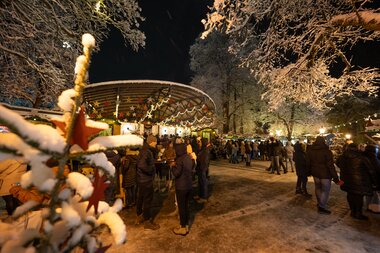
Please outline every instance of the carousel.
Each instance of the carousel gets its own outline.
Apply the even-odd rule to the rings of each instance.
[[[123,134],[130,132],[141,134],[145,132],[151,133],[155,135],[180,135],[178,136],[190,135],[194,132],[203,129],[213,127],[215,111],[215,104],[211,98],[204,92],[191,86],[173,82],[153,80],[122,80],[120,81],[113,81],[90,84],[85,87],[83,96],[87,114],[92,119],[105,121],[112,126],[112,134]]]

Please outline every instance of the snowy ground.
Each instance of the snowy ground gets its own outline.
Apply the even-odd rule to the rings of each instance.
[[[128,241],[125,245],[111,248],[108,252],[238,252],[351,252],[380,252],[380,214],[364,213],[370,217],[370,221],[361,221],[353,220],[350,216],[345,193],[340,190],[338,186],[333,185],[329,202],[330,209],[333,213],[329,216],[317,214],[315,196],[309,199],[294,194],[296,175],[292,173],[277,175],[269,174],[265,170],[269,162],[254,161],[252,167],[245,167],[243,163],[236,165],[230,164],[224,161],[212,162],[210,169],[211,179],[211,196],[208,203],[203,206],[191,200],[192,222],[190,233],[185,237],[173,235],[172,228],[178,225],[177,217],[168,215],[174,210],[173,199],[173,193],[155,195],[155,208],[157,212],[156,220],[162,227],[157,231],[144,231],[143,227],[134,225],[135,216],[134,209],[121,212],[127,226]],[[309,192],[314,193],[313,182],[308,183]],[[111,242],[111,238],[103,235],[103,240],[106,244]]]
[[[340,190],[338,186],[333,185],[330,197],[329,204],[332,214],[328,216],[317,214],[315,196],[309,199],[294,194],[296,177],[295,173],[276,175],[268,173],[265,168],[269,166],[269,162],[254,161],[251,167],[245,167],[245,164],[230,164],[223,160],[211,163],[210,172],[211,178],[209,202],[204,205],[191,201],[191,226],[190,233],[185,237],[174,235],[171,229],[179,225],[178,217],[169,215],[174,211],[174,192],[166,193],[156,193],[154,197],[154,209],[156,214],[156,221],[162,227],[156,231],[145,231],[143,226],[135,226],[135,209],[124,210],[120,213],[127,226],[127,234],[128,242],[121,246],[109,248],[108,253],[142,252],[146,253],[175,252],[272,252],[314,252],[333,253],[380,252],[380,214],[364,213],[370,217],[370,221],[360,221],[354,220],[350,217],[345,193]],[[104,231],[100,235],[105,245],[112,243],[112,237]],[[0,215],[5,216],[4,203],[0,200]],[[313,182],[309,182],[308,188],[310,193],[314,192]]]

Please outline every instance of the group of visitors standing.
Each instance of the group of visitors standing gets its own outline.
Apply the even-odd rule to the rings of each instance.
[[[242,141],[238,141],[228,140],[226,144],[225,145],[224,150],[226,158],[229,159],[229,162],[235,164],[246,161],[245,162],[247,166],[251,166],[251,160],[254,159],[259,159],[260,152],[259,151],[259,146],[258,142]]]
[[[259,142],[241,141],[242,142],[229,140],[225,146],[226,158],[228,158],[230,163],[237,163],[245,160],[248,167],[250,164],[249,156],[257,159],[270,160],[270,166],[267,170],[271,173],[275,173],[279,175],[282,169],[286,174],[289,171],[296,171],[297,179],[295,193],[309,198],[313,196],[307,190],[308,177],[312,177],[314,182],[318,213],[323,214],[330,214],[331,212],[328,208],[328,203],[332,182],[340,186],[341,190],[347,192],[347,201],[351,211],[351,216],[356,219],[363,220],[369,219],[363,213],[363,200],[366,199],[366,208],[374,212],[380,213],[380,164],[378,146],[374,145],[359,145],[352,143],[345,146],[342,154],[334,159],[333,154],[326,143],[324,137],[318,136],[313,143],[308,145],[298,141],[293,145],[289,140],[284,147],[283,143],[272,136],[268,140]]]
[[[198,180],[199,195],[193,197],[199,203],[203,203],[207,202],[208,194],[208,181],[207,177],[209,162],[209,144],[208,139],[204,138],[197,141],[186,141],[181,138],[174,138],[161,146],[165,146],[160,158],[160,164],[168,164],[169,172],[174,177],[175,193],[180,221],[180,227],[172,229],[174,233],[180,235],[185,235],[189,233],[189,226],[190,219],[189,202],[192,195],[193,173],[195,169]],[[159,224],[155,223],[152,213],[152,205],[154,190],[154,178],[161,175],[156,173],[158,151],[156,146],[158,141],[155,136],[150,135],[145,138],[143,146],[136,155],[135,153],[133,160],[127,157],[125,163],[129,165],[124,167],[125,181],[128,181],[128,170],[135,170],[137,176],[136,180],[137,184],[136,213],[137,214],[136,225],[143,224],[145,229],[156,230],[160,228]],[[127,196],[127,203],[131,203],[128,198],[133,198],[134,192],[126,190]],[[124,187],[126,184],[123,180]]]
[[[380,201],[378,197],[380,178],[380,164],[377,145],[366,145],[365,150],[361,151],[358,145],[354,143],[348,144],[344,149],[343,154],[338,157],[335,165],[333,155],[322,136],[318,136],[312,145],[308,146],[306,150],[301,143],[296,143],[294,148],[295,150],[294,158],[297,172],[297,178],[296,194],[307,194],[307,177],[312,176],[314,181],[315,193],[317,200],[317,210],[319,214],[328,214],[332,213],[327,207],[332,182],[340,186],[341,190],[347,192],[347,199],[350,209],[350,214],[354,219],[365,220],[369,218],[363,214],[363,202],[364,196],[367,196],[367,205],[372,202],[379,211]],[[339,168],[340,178],[338,175],[336,168]]]

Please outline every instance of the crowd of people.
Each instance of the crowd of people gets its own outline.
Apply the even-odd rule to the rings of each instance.
[[[174,184],[176,206],[179,217],[180,223],[179,227],[173,229],[174,234],[185,235],[189,233],[189,218],[190,214],[189,207],[190,198],[193,197],[195,201],[201,204],[206,203],[208,198],[208,176],[210,145],[209,140],[205,138],[198,138],[194,137],[184,138],[173,136],[170,137],[165,135],[161,138],[151,135],[145,135],[143,147],[135,150],[123,150],[116,152],[119,159],[114,160],[112,155],[106,155],[116,168],[120,168],[120,172],[122,176],[121,188],[124,190],[126,198],[125,202],[127,208],[135,207],[137,216],[135,224],[138,225],[143,224],[145,229],[156,230],[161,226],[155,222],[152,212],[152,203],[155,190],[163,192],[171,190]],[[192,194],[193,184],[194,179],[197,179],[197,184],[198,194]],[[118,189],[118,183],[110,184],[110,189],[114,189],[114,196]]]
[[[176,210],[179,217],[179,226],[173,229],[174,234],[187,235],[189,231],[190,219],[189,203],[191,198],[201,204],[206,203],[209,197],[208,184],[208,174],[210,157],[216,159],[221,155],[232,164],[245,162],[245,166],[251,166],[251,160],[259,160],[270,161],[270,165],[267,169],[268,173],[277,174],[295,172],[297,177],[295,193],[309,198],[313,196],[307,190],[308,177],[313,177],[318,214],[330,214],[328,207],[329,196],[332,182],[340,186],[343,191],[347,192],[347,200],[353,218],[361,220],[369,219],[363,213],[364,198],[366,205],[366,209],[380,213],[380,165],[378,147],[374,145],[359,145],[352,143],[346,145],[342,154],[335,158],[322,136],[318,136],[312,144],[297,141],[294,145],[289,141],[285,144],[273,137],[265,141],[237,141],[229,140],[223,143],[220,139],[212,142],[205,138],[193,137],[183,138],[175,136],[164,136],[160,138],[152,135],[144,135],[144,145],[138,149],[116,150],[104,152],[108,159],[116,167],[116,175],[122,175],[121,179],[117,176],[112,179],[104,179],[108,186],[105,193],[105,201],[112,204],[116,195],[125,195],[125,208],[136,208],[136,225],[142,224],[145,229],[156,230],[161,226],[155,222],[152,212],[152,202],[155,191],[165,192],[175,191]],[[0,175],[6,175],[1,179],[0,192],[6,203],[6,210],[10,215],[18,205],[26,201],[28,196],[34,196],[32,191],[25,193],[16,182],[27,169],[26,165],[18,161],[6,162],[1,162]],[[197,193],[193,194],[193,185],[197,182]],[[75,165],[70,169],[75,171]]]
[[[313,196],[307,190],[308,177],[312,177],[314,182],[315,194],[317,201],[317,211],[321,214],[330,214],[331,212],[327,206],[332,182],[340,186],[341,190],[347,192],[347,199],[351,212],[351,216],[356,219],[363,220],[369,219],[363,213],[363,200],[365,200],[367,210],[380,214],[380,162],[378,146],[370,144],[363,144],[347,143],[343,148],[342,152],[338,157],[334,158],[333,154],[329,148],[324,137],[318,136],[313,143],[305,144],[307,143],[297,141],[294,145],[288,140],[285,145],[280,141],[273,137],[265,141],[238,141],[228,140],[224,146],[225,157],[233,164],[246,161],[246,166],[251,166],[251,159],[265,160],[270,161],[270,166],[266,169],[271,173],[280,174],[281,169],[285,175],[290,169],[292,172],[296,171],[297,179],[295,193],[304,195],[309,198]]]

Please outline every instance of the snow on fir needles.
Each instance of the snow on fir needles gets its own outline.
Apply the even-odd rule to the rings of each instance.
[[[111,245],[104,246],[98,239],[96,229],[102,224],[108,225],[117,245],[124,243],[126,239],[126,227],[122,220],[117,213],[122,207],[122,200],[117,200],[111,208],[108,203],[103,201],[106,177],[113,177],[116,169],[107,159],[103,151],[120,147],[142,147],[143,139],[135,135],[103,137],[96,137],[89,144],[88,139],[109,126],[104,123],[86,120],[84,108],[80,106],[82,102],[81,94],[86,83],[91,50],[95,45],[95,40],[89,33],[82,36],[83,50],[84,54],[78,57],[75,69],[75,88],[64,91],[58,100],[58,105],[64,112],[63,120],[54,120],[57,128],[45,125],[35,125],[28,122],[22,117],[0,105],[0,123],[7,126],[12,133],[0,135],[0,159],[18,158],[30,165],[31,169],[21,177],[21,187],[28,191],[33,191],[44,198],[40,201],[27,201],[16,210],[13,218],[18,218],[11,224],[0,222],[0,248],[2,252],[69,252],[77,248],[81,248],[90,253],[106,251]],[[93,181],[81,173],[69,171],[68,166],[70,160],[84,161],[95,169],[95,177]],[[26,232],[23,221],[28,217],[34,217],[37,222],[35,227],[28,227]]]

